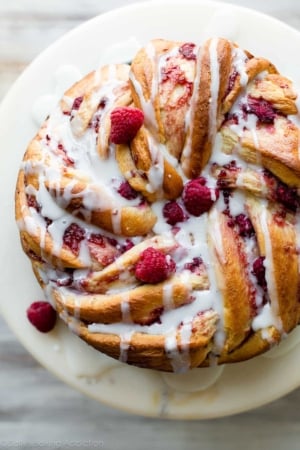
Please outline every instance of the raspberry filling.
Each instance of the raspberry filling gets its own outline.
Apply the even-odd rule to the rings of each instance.
[[[263,257],[261,256],[256,259],[253,264],[253,268],[252,272],[255,276],[257,280],[258,285],[262,287],[265,291],[267,289],[267,285],[265,277],[265,268],[264,263],[265,257]]]
[[[239,74],[238,73],[235,69],[230,75],[228,81],[227,89],[226,90],[225,97],[231,92],[234,86],[236,80]]]
[[[296,212],[297,209],[299,205],[299,198],[297,194],[297,189],[295,188],[291,188],[281,183],[278,184],[275,194],[275,199],[279,202],[281,203],[287,208],[294,212]]]
[[[129,183],[130,182],[125,181],[121,183],[117,191],[123,198],[130,200],[136,199],[138,195],[138,192],[133,189]]]
[[[243,105],[243,109],[245,113],[248,113],[255,114],[260,122],[265,123],[273,123],[276,116],[276,112],[271,103],[261,98],[259,99],[254,98],[248,95],[247,104]]]
[[[249,237],[247,238],[254,236],[255,232],[252,224],[249,218],[244,214],[240,214],[229,220],[228,225],[228,226],[232,227],[236,226],[238,231],[239,235],[243,237]]]
[[[98,233],[92,233],[88,238],[88,245],[90,253],[93,258],[104,266],[104,267],[112,263],[121,253],[121,249],[118,249],[118,242],[114,239],[109,238],[102,235]]]
[[[75,223],[71,223],[65,230],[63,237],[63,244],[71,250],[74,254],[78,255],[81,241],[83,240],[85,236],[85,232],[80,226]]]

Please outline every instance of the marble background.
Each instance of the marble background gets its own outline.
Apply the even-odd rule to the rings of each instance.
[[[99,404],[68,387],[45,370],[28,354],[14,336],[0,317],[0,449],[17,448],[27,449],[42,448],[64,449],[68,448],[141,449],[197,449],[216,450],[221,448],[225,450],[264,448],[298,450],[300,437],[300,389],[275,402],[255,410],[236,416],[221,419],[204,421],[177,422],[149,419],[129,415]],[[42,0],[0,0],[0,101],[17,77],[33,58],[56,39],[85,20],[110,9],[132,3],[130,0]],[[276,17],[300,30],[300,3],[295,0],[232,0],[233,3],[257,9]]]

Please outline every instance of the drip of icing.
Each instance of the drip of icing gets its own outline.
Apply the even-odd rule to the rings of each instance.
[[[104,50],[103,50],[101,54],[100,59],[98,66],[100,67],[103,65],[107,64],[120,63],[120,61],[127,63],[131,62],[134,57],[141,47],[141,45],[135,36],[131,36],[123,42],[118,42],[114,44],[109,46]]]
[[[127,362],[128,355],[128,351],[130,346],[130,342],[133,334],[135,332],[130,330],[130,331],[120,335],[120,350],[119,361],[123,362]]]
[[[212,367],[197,369],[199,368],[191,369],[188,373],[180,374],[165,373],[161,375],[168,386],[176,391],[189,393],[202,391],[207,389],[215,384],[221,375],[224,369],[224,366],[215,366],[217,367]]]
[[[273,359],[281,357],[285,355],[297,346],[300,342],[300,329],[299,327],[295,329],[287,336],[276,346],[274,347],[263,355],[261,357]]]
[[[248,75],[246,70],[246,66],[247,56],[243,50],[237,47],[233,47],[232,53],[233,61],[233,66],[238,74],[240,75],[240,83],[243,89],[247,86],[248,80]]]
[[[265,270],[265,276],[267,284],[267,287],[271,303],[265,305],[260,312],[254,319],[252,323],[252,327],[255,331],[259,329],[263,329],[273,325],[277,330],[282,331],[282,324],[279,315],[279,305],[273,263],[273,257],[272,244],[269,231],[268,220],[267,202],[263,200],[261,203],[262,208],[261,209],[260,219],[265,241],[265,258],[264,262]]]
[[[221,166],[230,163],[233,159],[231,154],[228,155],[223,152],[223,139],[222,135],[219,131],[216,135],[214,142],[212,154],[210,161],[211,163],[215,163]],[[204,172],[207,177],[207,174],[208,168],[205,168]]]
[[[184,172],[187,168],[188,160],[191,154],[192,148],[192,143],[193,127],[197,103],[199,95],[199,89],[201,78],[202,56],[202,52],[201,47],[197,51],[195,76],[192,96],[190,101],[190,105],[186,113],[185,125],[186,137],[184,147],[182,153],[182,164]]]
[[[131,315],[130,311],[129,296],[127,292],[122,295],[121,309],[122,317],[122,322],[127,323],[132,323]]]
[[[154,233],[159,235],[160,234],[164,234],[170,232],[172,228],[171,225],[167,224],[167,223],[163,215],[163,208],[167,201],[163,200],[158,200],[160,201],[154,202],[151,206],[153,211],[157,218],[157,220],[153,228]]]
[[[167,283],[166,282],[163,286],[163,299],[164,311],[166,311],[170,310],[174,307],[173,298],[173,286],[171,282]]]
[[[58,98],[61,98],[65,91],[71,86],[82,78],[82,74],[80,70],[76,67],[72,65],[63,65],[58,68],[54,74],[55,89],[55,93]]]
[[[44,121],[49,114],[54,110],[57,105],[58,99],[55,95],[47,94],[37,98],[32,107],[32,117],[36,125],[41,126]]]
[[[89,346],[75,335],[71,333],[66,333],[61,330],[60,334],[60,338],[68,367],[69,367],[73,374],[78,377],[84,377],[91,378],[98,377],[108,369],[112,368],[119,363],[113,359],[108,357]]]
[[[168,357],[171,363],[174,373],[184,373],[188,371],[190,367],[190,361],[188,349],[183,349],[180,351],[178,350],[176,331],[174,331],[165,337],[165,350]]]
[[[210,95],[209,118],[209,137],[213,146],[217,128],[218,101],[219,92],[220,76],[219,72],[220,68],[218,58],[218,54],[217,49],[219,40],[215,38],[211,40],[209,48],[210,64],[211,74]]]
[[[263,306],[260,312],[253,320],[252,324],[252,328],[255,332],[256,331],[267,328],[271,326],[273,326],[278,323],[278,318],[274,313],[273,309],[272,309],[270,304],[268,303]]]
[[[225,263],[225,257],[223,249],[223,245],[219,222],[217,218],[217,213],[218,201],[216,204],[216,209],[212,209],[209,219],[210,233],[210,237],[214,245],[215,251],[208,245],[207,248],[207,257],[203,260],[208,263],[206,264],[210,285],[210,290],[213,300],[213,309],[219,314],[219,320],[214,340],[214,353],[220,353],[224,345],[226,337],[224,326],[224,311],[222,294],[219,288],[214,267],[214,261],[217,256],[213,253],[217,250],[219,259]]]
[[[246,199],[244,193],[236,190],[236,191],[231,192],[231,196],[229,198],[229,207],[230,213],[232,216],[236,216],[240,214],[244,214],[245,212],[245,203]]]
[[[150,41],[145,48],[146,54],[152,66],[152,82],[149,98],[147,101],[144,95],[143,89],[141,85],[136,79],[133,73],[134,72],[130,72],[129,77],[132,84],[139,98],[141,105],[141,109],[143,110],[145,119],[144,118],[144,122],[147,128],[155,135],[157,134],[158,126],[154,106],[154,100],[158,92],[158,83],[157,74],[155,70],[157,56],[156,58],[155,49]]]
[[[118,235],[121,234],[121,209],[113,209],[112,212],[111,219],[112,217],[112,225],[114,233]]]
[[[162,189],[164,178],[164,159],[159,147],[148,133],[148,146],[150,151],[151,159],[152,163],[150,169],[147,174],[148,179],[148,183],[146,187],[149,192],[157,192],[159,195],[162,191]]]
[[[58,68],[54,74],[55,92],[54,94],[46,94],[41,96],[37,98],[32,107],[32,117],[36,125],[41,126],[45,119],[49,115],[53,112],[56,107],[59,100],[67,89],[77,81],[81,79],[82,75],[80,71],[74,66],[69,65],[65,65]]]

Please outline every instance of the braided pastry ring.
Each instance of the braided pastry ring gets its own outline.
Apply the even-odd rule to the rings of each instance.
[[[49,117],[28,147],[18,179],[16,194],[16,217],[24,250],[30,258],[36,277],[66,324],[89,344],[110,356],[133,365],[159,370],[180,372],[196,367],[246,360],[266,351],[297,325],[300,317],[299,286],[299,208],[300,166],[296,98],[291,81],[280,75],[270,61],[255,57],[226,39],[213,38],[199,46],[189,43],[160,40],[151,41],[139,51],[130,66],[122,64],[106,66],[88,75],[66,92],[56,112]],[[143,111],[144,123],[129,142],[111,143],[112,112],[127,107]]]

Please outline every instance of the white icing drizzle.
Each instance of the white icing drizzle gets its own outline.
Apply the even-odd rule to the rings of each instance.
[[[245,194],[240,191],[236,190],[232,192],[229,198],[229,207],[230,213],[232,216],[236,216],[240,214],[244,214],[245,212]]]
[[[118,209],[116,208],[112,210],[112,216],[111,214],[112,221],[112,225],[114,233],[118,235],[121,234],[121,209]]]
[[[201,46],[197,52],[196,61],[196,65],[195,76],[192,95],[190,102],[190,105],[186,113],[185,125],[186,137],[184,147],[182,153],[182,167],[184,171],[187,169],[188,162],[190,155],[191,157],[192,146],[193,126],[199,94],[199,88],[201,80],[201,72],[203,52],[203,48]]]
[[[132,71],[129,73],[129,77],[132,84],[139,98],[141,105],[141,109],[143,110],[145,119],[144,120],[145,126],[156,136],[158,128],[157,121],[153,101],[158,91],[158,87],[156,73],[154,69],[156,64],[156,58],[155,49],[151,42],[146,45],[145,51],[152,65],[152,82],[150,95],[148,100],[145,98],[141,84],[137,80],[134,75]]]
[[[233,66],[236,71],[240,76],[240,80],[239,81],[243,89],[247,86],[248,80],[248,75],[246,69],[246,62],[248,58],[246,54],[243,50],[238,47],[233,47],[232,50]]]
[[[128,355],[128,351],[130,346],[131,339],[134,332],[133,331],[129,331],[125,333],[120,335],[120,350],[119,361],[123,362],[127,362]]]
[[[165,337],[165,350],[168,357],[171,363],[174,373],[184,373],[188,371],[190,367],[190,361],[188,347],[183,349],[179,352],[177,341],[177,336],[176,331],[174,331]]]
[[[219,259],[225,263],[221,231],[220,230],[220,224],[217,217],[217,210],[213,209],[210,213],[209,218],[209,229],[210,238],[213,243],[214,249],[208,245],[206,258],[204,258],[209,278],[210,286],[210,292],[213,302],[213,309],[218,313],[219,319],[217,330],[214,337],[214,346],[213,353],[220,353],[224,345],[226,337],[224,326],[224,316],[223,297],[220,288],[220,279],[218,282],[217,280],[214,261],[217,256],[213,253],[217,252]]]
[[[173,297],[173,286],[172,282],[168,282],[163,284],[163,300],[164,310],[166,311],[170,310],[174,308]]]
[[[260,329],[265,329],[276,324],[277,324],[277,316],[275,316],[271,306],[269,302],[262,307],[262,308],[260,312],[253,320],[252,325],[252,329],[255,331],[262,330]]]
[[[293,330],[290,334],[286,336],[284,335],[281,337],[283,338],[281,342],[270,350],[264,354],[261,357],[273,359],[282,357],[283,356],[289,352],[297,345],[299,345],[300,341],[300,329],[298,326],[297,328]]]
[[[268,292],[270,299],[270,304],[266,304],[252,322],[252,328],[255,330],[266,328],[272,325],[278,330],[282,332],[282,323],[279,314],[279,304],[275,278],[274,273],[272,244],[269,231],[268,219],[267,202],[262,199],[261,204],[260,221],[265,241],[265,258],[264,262],[265,272],[265,276]]]
[[[217,50],[219,39],[213,38],[211,41],[209,48],[210,64],[211,73],[210,94],[209,119],[209,138],[213,147],[215,137],[217,130],[218,101],[220,80],[220,67],[218,59],[218,54]]]
[[[65,65],[58,68],[54,74],[54,82],[55,86],[54,91],[56,92],[49,94],[45,94],[37,98],[32,107],[32,116],[34,121],[36,125],[41,126],[44,121],[48,115],[52,113],[56,107],[60,98],[62,97],[64,92],[74,83],[82,78],[82,74],[77,67],[70,65]]]
[[[132,321],[130,309],[129,296],[128,292],[125,292],[122,296],[121,308],[122,318],[122,322],[127,323],[132,323]]]
[[[162,189],[164,178],[164,158],[162,153],[160,150],[160,146],[156,144],[156,142],[152,138],[148,132],[147,138],[148,142],[148,147],[150,152],[151,158],[152,163],[150,169],[147,174],[148,179],[148,183],[146,187],[148,191],[152,193],[157,191],[158,195],[162,193]]]

